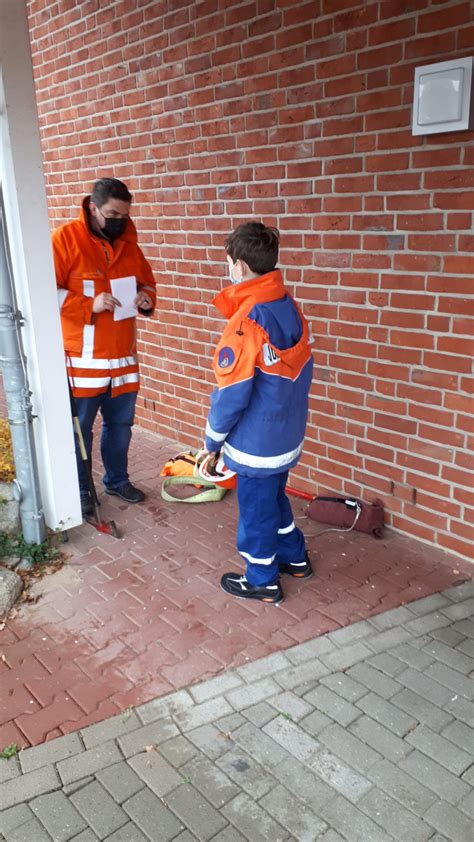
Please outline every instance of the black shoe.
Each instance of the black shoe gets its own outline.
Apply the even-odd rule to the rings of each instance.
[[[92,500],[89,493],[81,494],[80,500],[81,504],[81,511],[83,519],[90,517],[94,514],[94,510]]]
[[[307,551],[303,560],[299,562],[283,563],[279,563],[279,572],[288,574],[296,578],[302,578],[307,579],[312,578],[313,572],[310,560]]]
[[[141,502],[145,499],[146,495],[140,490],[127,481],[117,488],[109,488],[105,487],[105,493],[109,495],[117,496],[129,503],[137,503]]]
[[[221,587],[225,592],[237,597],[249,599],[256,599],[267,603],[278,604],[283,600],[284,596],[279,581],[271,585],[259,587],[255,587],[250,585],[246,578],[238,573],[227,573],[222,576],[221,581]]]

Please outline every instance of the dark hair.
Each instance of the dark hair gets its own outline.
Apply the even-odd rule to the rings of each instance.
[[[241,259],[248,265],[252,272],[262,275],[272,271],[275,267],[278,259],[279,243],[279,233],[276,228],[268,227],[259,222],[249,222],[240,225],[229,235],[225,243],[226,251],[234,262]]]
[[[103,178],[95,182],[92,190],[91,199],[99,208],[111,198],[118,199],[130,203],[132,200],[132,196],[125,184],[121,181],[115,178]]]

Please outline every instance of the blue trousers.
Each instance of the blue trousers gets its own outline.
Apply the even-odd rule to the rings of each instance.
[[[295,526],[291,506],[285,492],[289,472],[285,472],[265,477],[250,477],[238,475],[237,490],[239,509],[239,520],[237,534],[237,549],[247,562],[246,573],[247,581],[253,586],[265,586],[273,583],[279,579],[279,563],[298,562],[305,558],[305,540],[302,532]]]
[[[134,419],[137,392],[125,393],[112,398],[110,388],[108,392],[93,397],[75,398],[79,421],[89,461],[91,460],[93,437],[93,425],[99,409],[102,415],[101,454],[105,472],[103,479],[104,485],[109,488],[117,488],[125,483],[128,479],[128,453],[131,437],[131,430]],[[81,496],[88,493],[87,476],[76,439],[76,455]]]

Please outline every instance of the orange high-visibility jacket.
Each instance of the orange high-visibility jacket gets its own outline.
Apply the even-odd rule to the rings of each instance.
[[[102,237],[93,234],[88,224],[89,197],[85,197],[79,219],[62,225],[53,232],[52,241],[63,336],[69,378],[75,397],[94,396],[105,392],[111,387],[113,396],[139,390],[138,362],[136,352],[136,318],[114,320],[114,314],[108,310],[95,315],[92,310],[94,298],[102,292],[111,293],[111,279],[135,277],[138,290],[146,290],[155,307],[156,299],[155,284],[151,268],[138,245],[136,229],[132,221],[128,220],[125,232],[112,245]]]

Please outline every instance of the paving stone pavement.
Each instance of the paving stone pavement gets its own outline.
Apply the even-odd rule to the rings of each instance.
[[[17,757],[0,761],[0,842],[97,842],[193,842],[264,842],[310,842],[315,839],[324,842],[425,842],[471,842],[474,838],[474,585],[470,581],[230,670],[72,733],[21,751]]]
[[[37,582],[31,592],[37,603],[20,606],[7,621],[0,640],[0,747],[16,742],[20,746],[36,745],[80,729],[165,694],[335,630],[345,639],[344,627],[399,606],[397,617],[405,617],[404,603],[435,593],[474,576],[474,565],[387,529],[383,541],[361,533],[319,535],[324,526],[306,518],[306,501],[293,499],[295,519],[304,531],[316,574],[308,581],[284,578],[285,602],[277,609],[228,597],[219,587],[221,574],[243,566],[234,546],[237,515],[235,494],[229,494],[219,503],[186,507],[161,500],[159,468],[181,449],[181,445],[137,428],[133,436],[130,458],[131,477],[148,495],[143,505],[131,506],[101,493],[100,459],[95,459],[96,478],[105,518],[114,518],[124,535],[119,541],[97,532],[88,524],[70,531],[66,563],[60,571]],[[386,627],[378,645],[403,643],[411,629]],[[345,670],[347,657],[366,649],[355,639],[353,654],[334,652],[331,667]],[[283,688],[291,692],[302,669],[296,662]],[[414,629],[424,628],[424,617],[409,615]],[[269,693],[270,684],[252,689],[255,697]],[[311,666],[315,680],[319,677],[317,663]],[[341,710],[340,726],[349,712]]]

